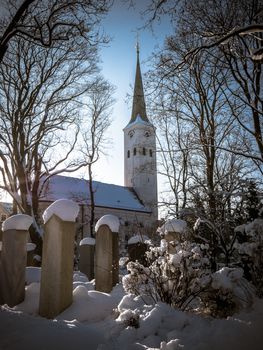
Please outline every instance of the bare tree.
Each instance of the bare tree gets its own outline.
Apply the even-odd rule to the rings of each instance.
[[[0,113],[1,117],[0,126],[0,162],[1,186],[14,200],[14,210],[18,207],[19,211],[30,215],[35,219],[31,234],[31,240],[41,246],[41,230],[38,218],[39,210],[39,199],[41,195],[41,188],[48,177],[61,172],[72,172],[87,164],[86,160],[71,156],[77,142],[80,126],[80,114],[82,103],[82,95],[95,85],[91,76],[98,71],[95,63],[96,47],[88,51],[84,44],[76,50],[72,43],[66,47],[45,49],[18,38],[10,44],[12,49],[6,55],[0,67],[1,78],[0,85]]]
[[[189,196],[188,186],[190,178],[189,167],[191,144],[191,134],[189,129],[180,118],[180,113],[177,105],[173,98],[169,98],[166,94],[164,97],[162,93],[155,97],[155,101],[151,114],[154,118],[154,122],[157,129],[158,172],[164,180],[165,189],[161,195],[161,199],[159,201],[159,206],[168,212],[168,215],[179,218],[181,210],[185,208],[188,202]],[[166,103],[165,101],[161,102],[162,98],[167,98]]]
[[[263,15],[262,11],[263,1],[233,1],[230,3],[219,1],[215,1],[213,6],[208,10],[204,4],[201,6],[189,2],[191,10],[191,16],[187,18],[187,23],[191,22],[190,27],[196,32],[200,39],[199,45],[187,54],[193,60],[198,51],[209,49],[210,55],[220,55],[231,73],[233,81],[226,80],[226,85],[229,91],[229,95],[237,97],[241,103],[242,109],[242,113],[240,113],[240,108],[236,108],[235,104],[230,103],[232,114],[250,137],[252,141],[252,148],[248,148],[243,152],[237,149],[236,151],[243,155],[248,154],[261,168],[263,159],[262,126],[262,118],[263,114],[262,105],[263,100],[262,87],[262,43]],[[258,152],[253,151],[257,148]],[[202,18],[206,18],[205,22]]]
[[[182,33],[176,38],[172,36],[166,40],[180,47],[180,38],[187,38],[191,45],[186,47],[181,59],[175,62],[169,59],[165,64],[173,65],[173,70],[182,70],[190,64],[193,68],[200,56],[208,55],[219,57],[224,65],[229,69],[231,76],[224,82],[229,91],[226,95],[233,115],[250,139],[249,143],[231,150],[237,154],[253,159],[258,168],[262,173],[263,151],[262,118],[263,113],[262,76],[263,49],[262,44],[263,34],[263,0],[254,1],[240,0],[227,1],[215,0],[208,4],[206,0],[195,1],[191,0],[171,1],[156,1],[152,2],[146,10],[146,14],[152,20],[168,13],[177,32]],[[163,57],[164,62],[168,57]]]
[[[0,44],[0,62],[1,62],[8,48],[10,41],[14,38],[19,37],[45,47],[50,47],[53,45],[61,46],[64,42],[73,41],[77,42],[80,36],[86,40],[89,45],[94,45],[99,39],[98,33],[95,29],[101,17],[107,13],[112,4],[112,0],[92,0],[88,1],[82,0],[71,0],[67,1],[61,0],[23,0],[21,1],[6,1],[5,6],[5,12],[0,24],[0,31],[1,35]],[[103,35],[100,39],[105,40]]]
[[[115,88],[102,78],[98,77],[89,93],[85,97],[85,109],[83,121],[84,131],[82,133],[84,145],[81,150],[87,164],[89,184],[90,204],[90,213],[89,224],[91,236],[94,236],[95,212],[95,195],[96,189],[93,184],[93,166],[99,160],[101,155],[104,154],[109,142],[109,138],[107,137],[106,132],[111,123],[111,107],[114,101],[112,96]]]
[[[241,138],[240,125],[232,114],[228,102],[225,81],[229,75],[229,71],[222,63],[220,57],[197,57],[194,65],[184,66],[184,70],[179,73],[171,62],[180,61],[186,46],[192,45],[188,41],[184,42],[182,37],[179,45],[175,45],[175,39],[167,42],[166,50],[162,50],[157,60],[157,64],[154,68],[149,78],[154,92],[154,103],[152,110],[157,109],[156,117],[159,122],[157,130],[165,130],[162,150],[167,163],[165,169],[174,196],[178,202],[178,194],[182,191],[187,194],[186,203],[182,202],[180,208],[190,207],[195,208],[195,213],[214,225],[214,231],[209,227],[211,233],[209,239],[213,252],[212,256],[215,264],[218,247],[221,246],[228,260],[229,251],[232,241],[228,245],[231,229],[235,223],[233,219],[235,208],[238,202],[236,195],[241,187],[241,177],[247,175],[245,168],[248,164],[240,156],[228,151],[246,142],[246,138]],[[184,176],[178,181],[180,172],[187,175],[186,182],[182,180]],[[178,153],[184,156],[178,158]]]

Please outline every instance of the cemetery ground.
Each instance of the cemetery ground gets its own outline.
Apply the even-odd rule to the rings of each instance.
[[[174,309],[163,303],[148,305],[139,297],[133,295],[125,294],[121,283],[115,286],[111,293],[103,293],[94,290],[94,280],[89,281],[85,275],[79,272],[74,272],[73,285],[73,304],[53,320],[49,320],[39,316],[38,311],[41,268],[27,267],[26,272],[26,295],[24,301],[12,308],[5,305],[1,307],[0,316],[0,346],[1,350],[60,349],[68,350],[77,349],[163,349],[170,350],[177,349],[200,350],[210,349],[221,350],[257,350],[262,349],[263,339],[262,327],[263,313],[263,301],[258,299],[250,310],[246,310],[225,319],[215,319],[184,312]],[[122,275],[126,273],[123,265],[120,270]]]
[[[73,201],[59,200],[50,206],[44,214],[44,226],[45,230],[42,267],[26,266],[26,236],[28,228],[32,222],[32,218],[26,215],[19,214],[6,220],[3,227],[3,238],[1,256],[1,278],[0,337],[0,350],[53,350],[57,349],[70,350],[80,349],[117,350],[126,349],[130,350],[149,349],[172,350],[180,349],[191,350],[260,350],[263,346],[262,322],[263,318],[263,299],[254,298],[252,304],[225,318],[214,318],[204,313],[186,312],[162,302],[156,302],[145,294],[135,295],[127,292],[127,283],[132,275],[127,272],[126,257],[118,259],[118,239],[119,221],[117,217],[107,214],[99,220],[96,227],[95,279],[88,279],[84,273],[73,269],[74,231],[74,222],[78,212],[78,207]],[[239,280],[239,270],[224,268],[216,275],[218,284],[226,285],[230,283],[230,274]],[[183,228],[181,220],[176,220],[177,227],[173,233],[179,232]],[[166,239],[173,239],[168,224],[166,228],[168,233]],[[173,257],[173,264],[178,262],[179,255],[170,253]],[[85,243],[93,244],[90,239]],[[196,256],[196,250],[191,251]]]

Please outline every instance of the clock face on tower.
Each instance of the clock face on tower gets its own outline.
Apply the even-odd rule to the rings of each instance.
[[[134,130],[131,130],[131,132],[130,130],[128,134],[130,138],[132,138],[134,134]]]

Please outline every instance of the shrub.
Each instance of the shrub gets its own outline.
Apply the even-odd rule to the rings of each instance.
[[[243,268],[245,277],[250,281],[251,281],[256,288],[257,294],[259,297],[263,297],[263,281],[262,277],[263,267],[263,219],[256,219],[250,223],[243,225],[239,226],[235,229],[237,237],[237,240],[234,245],[236,252],[237,263]]]
[[[187,241],[177,245],[175,254],[168,254],[166,241],[162,240],[160,247],[151,247],[146,253],[147,266],[144,266],[138,262],[129,262],[127,266],[129,273],[123,279],[123,284],[125,291],[137,295],[151,297],[153,302],[161,301],[173,306],[185,309],[201,292],[205,290],[209,281],[207,266],[209,262],[204,253],[207,247],[202,245],[193,244]]]
[[[137,262],[129,262],[127,266],[129,274],[123,277],[123,285],[126,292],[141,296],[146,302],[150,300],[154,303],[161,301],[178,308],[182,310],[195,310],[198,306],[198,310],[204,310],[214,317],[225,317],[232,314],[242,308],[249,305],[253,299],[253,289],[249,283],[243,276],[243,269],[225,267],[214,273],[211,272],[209,260],[207,255],[209,250],[209,245],[192,243],[188,241],[175,244],[176,252],[173,254],[168,254],[166,241],[162,239],[160,247],[151,247],[146,253],[147,267]]]
[[[243,270],[240,268],[235,268],[223,267],[223,268],[210,275],[211,277],[209,287],[206,292],[202,294],[201,301],[207,313],[214,317],[226,317],[233,314],[241,309],[246,307],[251,306],[254,296],[254,288],[250,284],[243,276]]]

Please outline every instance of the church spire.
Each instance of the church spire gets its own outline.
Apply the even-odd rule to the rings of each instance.
[[[134,88],[133,101],[132,113],[130,123],[134,122],[139,114],[142,120],[149,122],[148,118],[147,118],[145,102],[144,95],[142,79],[140,67],[139,50],[139,44],[137,39],[136,49],[137,53],[137,61],[136,72]]]

